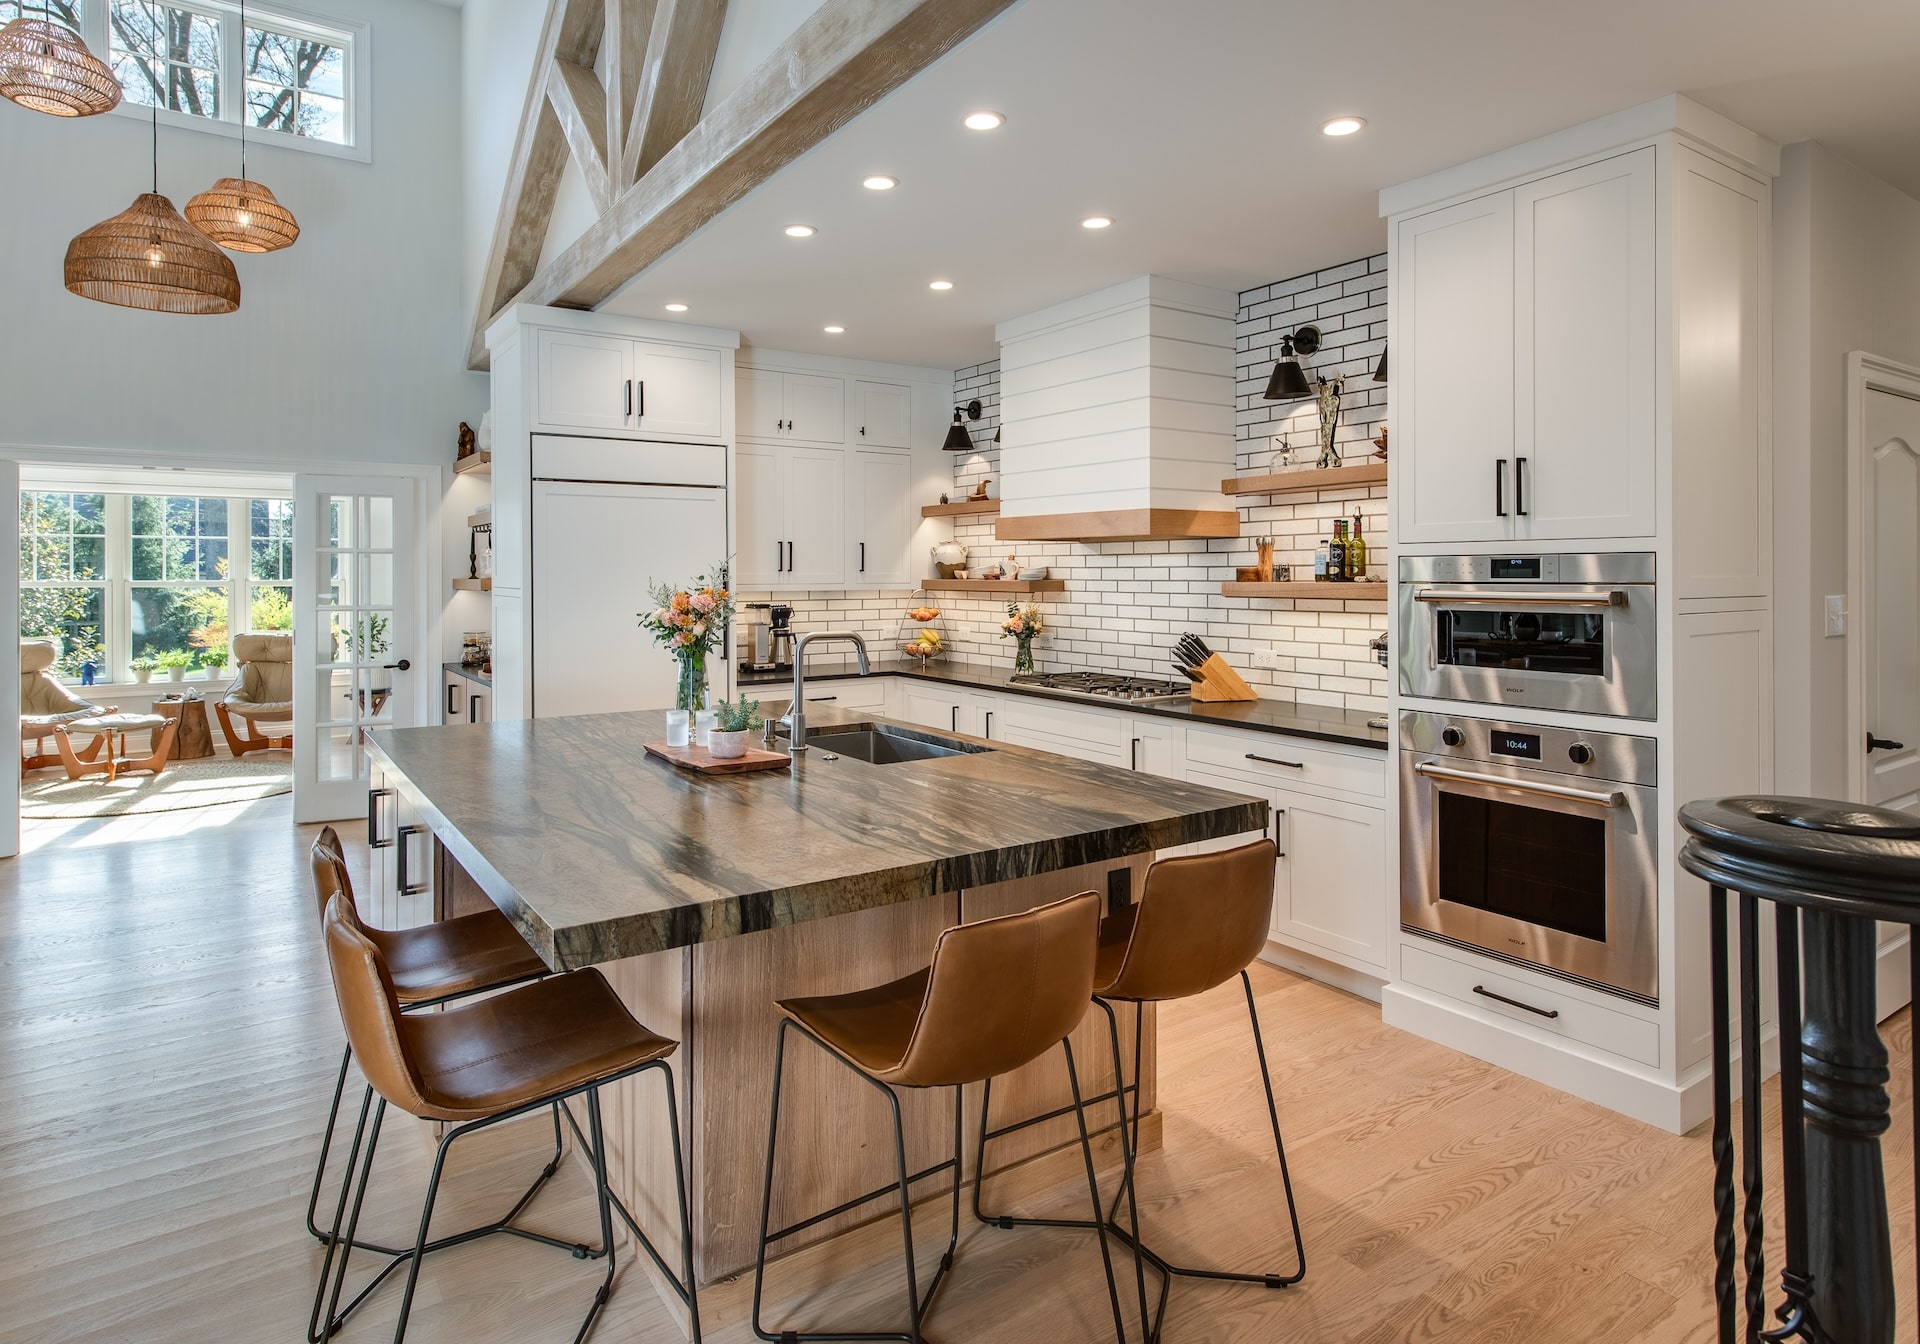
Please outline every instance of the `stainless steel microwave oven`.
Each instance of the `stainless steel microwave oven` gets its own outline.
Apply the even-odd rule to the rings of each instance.
[[[1655,557],[1650,553],[1532,555],[1414,556],[1399,559],[1399,685],[1404,695],[1511,709],[1519,707],[1646,719],[1657,717],[1657,616],[1655,600]]]

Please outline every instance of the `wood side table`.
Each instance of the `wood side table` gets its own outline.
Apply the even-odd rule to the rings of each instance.
[[[207,703],[204,698],[197,700],[156,700],[153,705],[154,712],[179,723],[169,754],[170,759],[179,760],[204,758],[216,755],[207,714]]]

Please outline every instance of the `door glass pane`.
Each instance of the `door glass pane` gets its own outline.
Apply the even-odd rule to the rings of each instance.
[[[331,496],[325,502],[325,524],[322,531],[323,545],[330,548],[351,547],[354,543],[353,498],[344,496]]]
[[[1607,938],[1608,823],[1602,819],[1443,791],[1439,795],[1439,873],[1441,898],[1602,942]]]
[[[340,606],[350,605],[354,600],[353,575],[355,567],[353,555],[348,554],[332,553],[322,555],[323,570],[320,599],[324,603]]]
[[[394,547],[394,532],[393,499],[376,495],[367,499],[367,528],[364,541],[359,544],[365,547],[390,550]]]
[[[393,603],[393,581],[395,558],[392,554],[374,554],[366,557],[363,569],[366,581],[366,590],[360,599],[369,606],[391,607]]]
[[[325,781],[349,781],[365,773],[360,764],[361,751],[357,743],[358,731],[350,727],[320,728],[316,734],[315,766],[318,779]]]

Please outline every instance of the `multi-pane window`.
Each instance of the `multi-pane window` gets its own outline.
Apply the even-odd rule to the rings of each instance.
[[[213,496],[165,496],[23,491],[21,497],[21,635],[60,637],[63,654],[57,670],[73,678],[91,660],[101,681],[123,680],[133,660],[183,659],[206,667],[222,664],[234,632],[291,630],[292,501],[284,499]]]
[[[126,101],[144,106],[157,106],[194,116],[220,118],[222,20],[217,14],[146,0],[109,0],[112,64]]]
[[[105,501],[101,494],[23,492],[21,496],[20,629],[22,637],[49,637],[58,641],[61,652],[57,670],[67,676],[79,677],[84,664],[91,660],[103,675],[107,575]]]
[[[248,26],[244,40],[246,114],[248,125],[335,143],[347,142],[346,88],[348,61],[344,47],[318,37]]]
[[[61,22],[79,32],[83,27],[83,16],[81,0],[0,0],[0,26],[26,14],[30,18],[44,17]]]

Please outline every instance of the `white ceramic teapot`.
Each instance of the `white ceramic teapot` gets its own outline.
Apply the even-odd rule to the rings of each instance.
[[[969,551],[965,545],[957,541],[951,540],[934,545],[930,549],[931,557],[936,564],[956,568],[962,568],[967,566]]]

